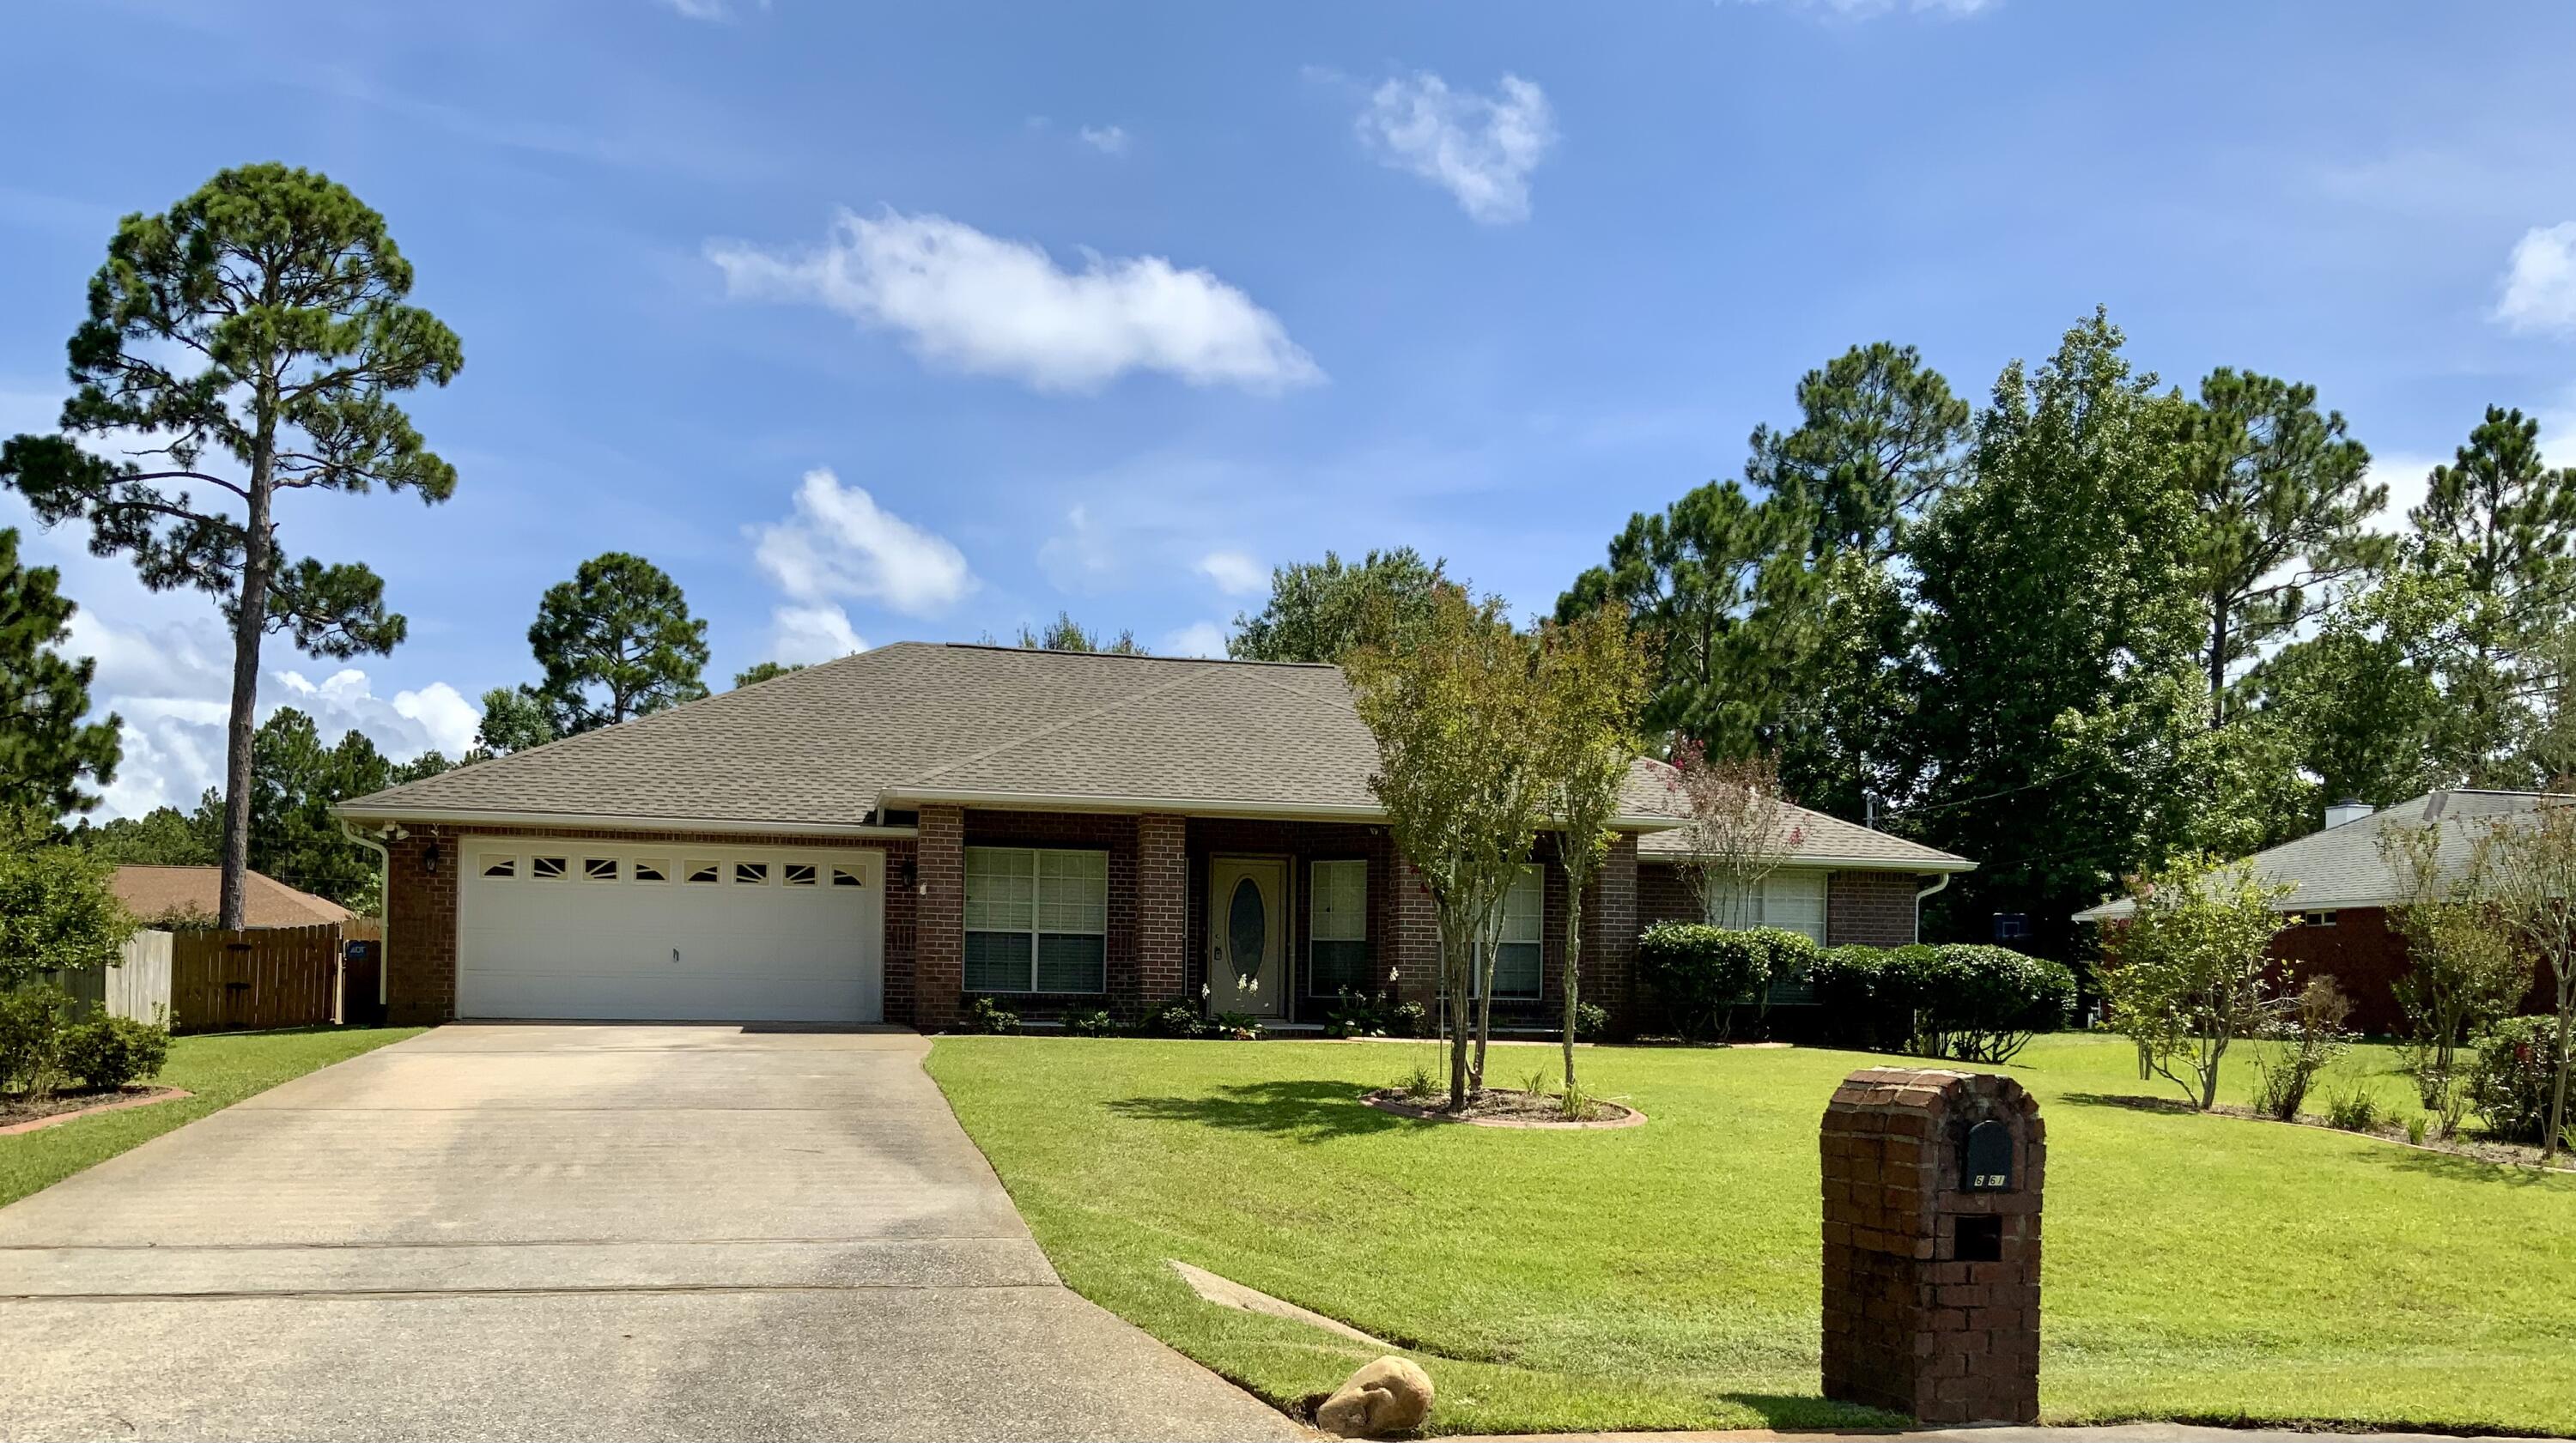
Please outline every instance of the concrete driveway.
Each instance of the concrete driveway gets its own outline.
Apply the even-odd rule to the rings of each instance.
[[[1182,1439],[1310,1437],[1276,1413],[1063,1287],[919,1064],[928,1043],[908,1033],[768,1032],[731,1027],[453,1025],[302,1078],[179,1130],[0,1212],[0,1437]]]

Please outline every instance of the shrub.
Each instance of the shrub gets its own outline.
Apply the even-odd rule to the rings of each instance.
[[[0,1088],[38,1094],[51,1091],[61,1080],[60,1063],[63,1034],[71,1027],[73,1000],[57,987],[39,985],[0,993]]]
[[[975,1034],[996,1035],[1017,1033],[1020,1029],[1020,1019],[1017,1013],[1003,1009],[989,997],[977,997],[970,1006],[965,1017],[966,1030]]]
[[[2320,976],[2308,981],[2288,1014],[2263,1029],[2256,1052],[2258,1079],[2257,1110],[2280,1121],[2295,1121],[2316,1078],[2347,1048],[2344,1024],[2353,1004],[2330,977]]]
[[[1263,1030],[1259,1020],[1248,1014],[1237,1012],[1220,1012],[1205,1026],[1204,1035],[1231,1040],[1259,1040]]]
[[[1420,1002],[1398,1000],[1383,991],[1373,996],[1359,994],[1346,986],[1338,990],[1336,1001],[1326,1015],[1325,1034],[1328,1038],[1407,1036],[1418,1036],[1427,1013]]]
[[[14,987],[50,971],[118,966],[122,947],[138,925],[107,885],[115,867],[80,847],[39,845],[0,825],[0,990]]]
[[[61,1071],[95,1089],[112,1090],[156,1075],[166,1062],[170,1039],[166,1029],[126,1018],[101,1014],[72,1025],[61,1032],[59,1062]]]
[[[1933,948],[1928,977],[1915,980],[1918,1046],[1930,1054],[1995,1065],[2009,1060],[2038,1033],[2063,1027],[2071,1012],[2076,992],[2075,976],[2064,964],[1992,945],[1952,944]]]
[[[1597,1004],[1578,1001],[1576,1008],[1576,1035],[1578,1040],[1597,1040],[1607,1033],[1610,1023],[1610,1016],[1607,1010]]]
[[[1759,1016],[1771,980],[1805,978],[1818,959],[1815,944],[1803,935],[1773,928],[1727,929],[1694,923],[1660,923],[1645,930],[1639,938],[1638,963],[1640,976],[1661,1001],[1683,1036],[1725,1038],[1736,1010],[1751,1006]]]
[[[1089,1037],[1107,1037],[1116,1035],[1119,1029],[1115,1018],[1105,1010],[1094,1009],[1067,1014],[1062,1020],[1062,1026],[1069,1035]]]
[[[2355,1084],[2328,1097],[2326,1115],[2330,1126],[2343,1130],[2368,1133],[2376,1131],[2384,1119],[2380,1107],[2360,1083]]]
[[[1157,1010],[1147,1019],[1146,1030],[1153,1035],[1166,1038],[1184,1039],[1201,1037],[1206,1031],[1205,1023],[1197,1009],[1184,1002],[1172,1002]]]
[[[1867,1050],[1901,1050],[1915,1046],[1917,1003],[1938,956],[1935,948],[1920,944],[1888,949],[1855,945],[1838,946],[1821,952],[1808,972],[1816,994],[1823,1040]]]
[[[2556,1023],[2554,1017],[2514,1017],[2493,1024],[2478,1038],[2477,1055],[2467,1072],[2467,1093],[2488,1132],[2501,1139],[2538,1145],[2546,1129],[2556,1069]]]

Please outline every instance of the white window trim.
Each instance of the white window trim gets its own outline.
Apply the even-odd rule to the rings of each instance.
[[[1376,958],[1369,926],[1370,904],[1369,864],[1366,858],[1325,858],[1308,859],[1307,896],[1309,911],[1307,931],[1308,953],[1305,959],[1304,995],[1315,1000],[1338,994],[1322,994],[1314,988],[1314,947],[1317,942],[1359,942],[1364,949],[1365,965],[1373,968]],[[1318,910],[1328,893],[1315,874],[1322,868],[1355,868],[1359,879],[1356,935],[1325,937],[1322,917]],[[1373,985],[1360,989],[1372,995],[1376,990]]]
[[[1023,988],[985,989],[966,987],[962,990],[979,995],[1030,996],[1100,996],[1108,989],[1106,938],[1109,888],[1106,848],[1051,848],[996,845],[964,847],[963,853],[1017,853],[1029,858],[1029,925],[1025,930],[984,927],[963,928],[964,932],[1024,936],[1029,940],[1028,986]],[[1044,852],[1087,852],[1103,858],[1100,882],[1101,925],[1097,931],[1074,928],[1045,928],[1040,925],[1044,910],[1044,878],[1036,858]],[[1095,989],[1050,989],[1038,987],[1039,945],[1045,935],[1070,936],[1097,936],[1102,938],[1101,986]],[[970,884],[973,873],[961,857],[961,881]]]
[[[1740,924],[1730,922],[1722,916],[1712,921],[1716,926],[1775,927],[1807,935],[1821,946],[1827,944],[1831,912],[1831,870],[1811,868],[1780,868],[1767,875],[1753,899],[1750,918]],[[1789,877],[1819,879],[1819,907],[1812,932],[1803,926],[1795,926],[1772,918],[1772,885]]]

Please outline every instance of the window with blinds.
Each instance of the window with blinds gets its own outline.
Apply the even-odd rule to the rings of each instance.
[[[1377,991],[1370,961],[1367,922],[1367,863],[1363,859],[1312,862],[1309,871],[1310,924],[1307,992],[1314,997],[1334,997],[1345,987],[1364,997]]]
[[[1495,960],[1493,994],[1498,999],[1537,999],[1542,994],[1544,963],[1544,873],[1541,865],[1524,865],[1506,895],[1500,938]]]
[[[1024,993],[1104,993],[1108,857],[1106,851],[981,847],[965,848],[965,990]]]

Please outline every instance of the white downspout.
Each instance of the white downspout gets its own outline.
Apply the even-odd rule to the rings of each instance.
[[[344,835],[349,841],[373,851],[380,861],[380,898],[385,911],[378,953],[379,1009],[385,1007],[389,1000],[390,946],[390,853],[382,842],[358,833],[345,818],[338,823]]]
[[[1939,893],[1949,887],[1954,874],[1944,873],[1939,876],[1939,880],[1929,887],[1920,889],[1916,892],[1913,939],[1916,943],[1920,943],[1920,910],[1923,900]]]

